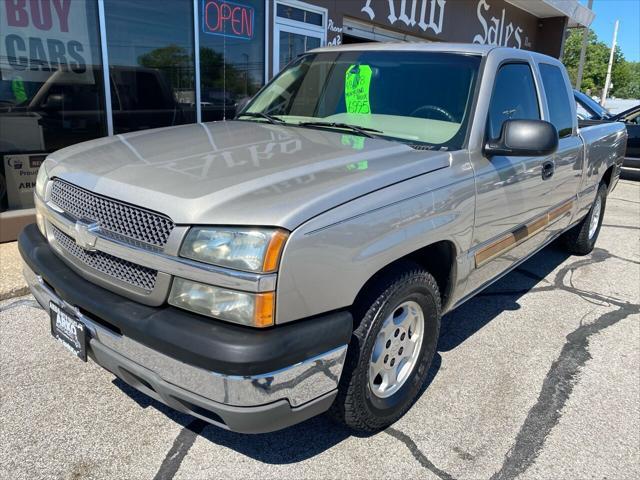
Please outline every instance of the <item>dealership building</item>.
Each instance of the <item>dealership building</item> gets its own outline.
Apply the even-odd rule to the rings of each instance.
[[[233,118],[238,103],[252,95],[290,61],[306,51],[320,46],[367,42],[460,42],[498,45],[533,50],[560,58],[568,28],[589,27],[595,14],[575,0],[263,0],[0,0],[0,242],[14,240],[22,227],[33,220],[33,191],[38,167],[49,152],[83,141],[145,129]]]

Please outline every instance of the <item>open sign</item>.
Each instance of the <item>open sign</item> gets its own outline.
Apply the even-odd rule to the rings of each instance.
[[[203,0],[203,33],[219,35],[242,39],[252,39],[254,34],[254,8],[250,6],[221,0]]]

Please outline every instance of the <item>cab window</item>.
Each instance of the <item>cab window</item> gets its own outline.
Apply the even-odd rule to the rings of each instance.
[[[542,81],[547,99],[551,123],[556,127],[560,138],[569,137],[573,131],[573,118],[571,112],[571,106],[567,88],[563,74],[559,67],[545,63],[539,65]]]

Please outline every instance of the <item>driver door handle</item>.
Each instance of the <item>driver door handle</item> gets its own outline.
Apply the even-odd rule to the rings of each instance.
[[[553,161],[547,161],[543,163],[542,168],[542,180],[546,180],[552,177],[554,173],[555,169],[555,165]]]

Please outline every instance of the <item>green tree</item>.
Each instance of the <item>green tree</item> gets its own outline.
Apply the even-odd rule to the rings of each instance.
[[[640,99],[640,62],[627,62],[627,64],[629,75],[629,79],[628,83],[620,88],[616,88],[615,93],[618,97],[625,98]]]
[[[588,39],[582,83],[580,89],[583,91],[590,90],[592,94],[598,95],[602,92],[605,83],[610,52],[610,48],[603,42],[599,40],[594,31],[588,29]],[[612,71],[612,80],[613,87],[610,91],[610,95],[621,96],[628,91],[628,86],[632,79],[632,71],[625,59],[620,48],[616,46]],[[579,62],[583,31],[578,29],[572,29],[566,41],[562,60],[566,67],[570,77],[572,85],[575,85]]]
[[[253,78],[248,70],[242,69],[242,64],[237,65],[227,62],[225,64],[223,54],[208,47],[200,47],[201,83],[203,90],[207,89],[223,91],[223,86],[225,91],[236,96],[243,96],[252,95],[259,90],[261,83]]]

